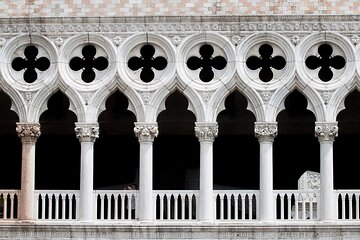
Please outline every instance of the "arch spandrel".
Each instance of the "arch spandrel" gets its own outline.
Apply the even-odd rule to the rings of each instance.
[[[3,88],[3,86],[0,86],[0,91],[2,91],[8,95],[11,101],[11,106],[10,110],[11,110],[17,114],[19,119],[19,122],[26,122],[28,118],[28,109],[23,98],[19,92],[9,87],[7,88]]]

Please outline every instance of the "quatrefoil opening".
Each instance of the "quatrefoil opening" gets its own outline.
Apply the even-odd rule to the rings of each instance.
[[[136,71],[140,69],[141,69],[140,76],[140,78],[143,82],[148,83],[152,81],[154,79],[155,75],[153,69],[155,69],[159,71],[165,69],[167,65],[167,61],[164,57],[158,56],[159,57],[154,57],[155,52],[155,48],[151,45],[149,44],[145,44],[147,45],[142,46],[140,50],[140,57],[134,56],[136,57],[131,57],[128,62],[128,66],[131,70]]]
[[[102,56],[95,58],[96,53],[96,49],[95,46],[91,45],[87,45],[83,47],[82,52],[83,57],[82,58],[78,57],[74,57],[70,60],[69,65],[72,70],[76,71],[83,70],[81,77],[82,80],[87,83],[90,83],[95,79],[96,75],[94,69],[101,71],[105,70],[108,66],[109,64],[107,58]]]
[[[33,45],[30,45],[25,48],[24,52],[25,58],[17,57],[12,61],[12,68],[16,71],[20,71],[25,69],[23,76],[24,81],[28,83],[32,83],[36,81],[38,76],[36,69],[43,71],[47,70],[50,66],[50,62],[48,58],[44,57],[37,58],[38,52],[39,54],[38,48]]]
[[[196,56],[193,56],[188,59],[187,64],[186,62],[187,66],[190,70],[196,70],[200,68],[201,68],[199,75],[200,80],[204,82],[209,82],[214,78],[214,74],[213,69],[214,68],[217,70],[221,70],[225,68],[227,64],[227,62],[225,58],[221,56],[217,56],[213,57],[212,56],[214,52],[214,48],[210,45],[209,44],[205,44],[200,47],[199,52],[201,56],[200,58]]]
[[[272,57],[273,51],[273,47],[268,44],[264,44],[260,46],[259,51],[260,57],[255,56],[251,56],[247,59],[246,64],[249,69],[254,70],[261,69],[259,73],[259,79],[264,82],[268,82],[272,80],[274,75],[272,69],[273,68],[277,70],[280,70],[284,68],[286,64],[286,60],[281,56],[276,56]]]
[[[323,44],[319,46],[318,51],[319,56],[313,56],[315,55],[310,56],[306,59],[305,64],[309,69],[314,70],[318,68],[320,68],[318,75],[319,79],[323,81],[323,82],[327,82],[331,80],[333,77],[333,73],[331,69],[332,68],[334,68],[338,70],[344,68],[346,63],[345,59],[341,56],[340,55],[332,56],[333,50],[333,48],[328,44]]]

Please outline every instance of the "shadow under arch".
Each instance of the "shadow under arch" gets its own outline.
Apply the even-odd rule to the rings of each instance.
[[[334,189],[360,189],[359,173],[358,168],[358,156],[360,128],[360,93],[358,90],[354,90],[346,96],[344,104],[346,108],[339,112],[337,118],[339,130],[338,137],[335,138],[334,145]]]
[[[136,118],[134,114],[128,110],[129,101],[126,96],[119,91],[112,93],[105,102],[105,109],[99,116],[98,121],[100,130],[99,137],[95,142],[94,147],[94,189],[118,189],[123,190],[126,185],[133,183],[138,184],[139,160],[139,143],[133,131]]]
[[[228,95],[225,101],[225,109],[218,114],[217,119],[219,130],[218,136],[214,142],[214,189],[259,189],[259,145],[257,140],[254,135],[254,123],[256,120],[254,115],[251,111],[247,110],[248,100],[237,90]]]
[[[47,103],[48,109],[41,114],[39,120],[41,127],[41,136],[38,138],[36,146],[36,162],[35,185],[35,189],[66,189],[71,190],[80,188],[80,144],[74,131],[75,123],[77,120],[76,114],[69,110],[70,102],[66,95],[60,91],[58,91],[49,98]]]
[[[179,91],[175,91],[166,99],[165,104],[166,109],[159,114],[157,119],[159,132],[159,136],[154,140],[154,177],[153,184],[155,190],[181,190],[185,189],[190,190],[199,189],[199,143],[194,133],[194,129],[196,118],[193,113],[187,110],[188,104],[188,100]]]
[[[21,139],[17,136],[16,129],[16,124],[19,120],[18,115],[14,111],[10,110],[11,106],[11,100],[9,96],[4,92],[0,91],[0,139],[1,153],[0,164],[2,170],[0,176],[0,189],[20,189],[21,185],[21,156],[22,150]]]
[[[273,150],[274,156],[273,174],[274,178],[274,189],[298,189],[298,180],[303,173],[308,170],[320,172],[320,147],[317,139],[314,135],[315,122],[316,120],[315,115],[309,110],[307,108],[308,100],[296,89],[285,98],[285,109],[280,112],[277,116],[278,128],[278,136],[275,138]]]

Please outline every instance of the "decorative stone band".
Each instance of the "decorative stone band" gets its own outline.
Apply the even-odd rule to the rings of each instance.
[[[318,137],[319,142],[326,141],[333,141],[336,139],[334,138],[338,136],[338,129],[337,122],[316,122],[315,125],[315,136]]]
[[[157,123],[141,123],[137,122],[135,123],[134,132],[140,143],[141,142],[153,142],[155,138],[156,137],[157,137],[159,133]]]
[[[277,123],[275,122],[255,122],[254,131],[255,135],[258,139],[259,142],[273,142],[278,133]]]
[[[100,137],[99,136],[99,127],[98,123],[75,123],[76,126],[74,130],[75,130],[76,136],[79,140],[81,142],[95,142],[96,138]]]
[[[41,134],[40,128],[40,124],[38,123],[17,123],[16,131],[22,142],[29,142],[35,143],[37,139]]]
[[[200,142],[203,141],[209,141],[213,142],[218,135],[218,124],[216,123],[198,122],[196,122],[195,125],[195,134],[197,138],[198,138]]]

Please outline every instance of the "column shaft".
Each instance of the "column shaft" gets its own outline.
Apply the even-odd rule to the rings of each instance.
[[[138,207],[135,208],[138,213],[139,221],[152,222],[154,219],[154,213],[153,188],[153,142],[158,133],[157,123],[142,123],[138,122],[135,123],[134,134],[138,137],[140,145],[140,158],[139,191]]]
[[[277,135],[277,123],[271,122],[256,122],[254,132],[255,130],[255,136],[258,138],[260,146],[260,176],[259,213],[259,218],[261,221],[268,222],[274,221],[275,217],[274,211],[275,207],[275,202],[273,194],[273,143],[274,139]]]
[[[40,136],[40,125],[36,123],[17,123],[16,131],[21,139],[22,143],[22,159],[21,182],[21,191],[19,201],[19,219],[23,221],[33,221],[36,217],[36,213],[34,212],[35,202],[35,147],[37,138]]]
[[[203,222],[211,223],[215,221],[215,200],[213,190],[213,143],[215,138],[218,134],[218,127],[217,123],[196,122],[195,131],[195,136],[199,139],[200,145],[200,177],[199,210],[199,214],[198,219]]]
[[[93,154],[94,143],[99,133],[99,128],[97,123],[81,123],[77,122],[75,129],[76,135],[80,142],[81,150],[81,155],[80,186],[79,215],[79,220],[85,222],[93,221],[95,217],[94,214],[94,201],[95,197],[93,193],[93,164],[94,152]]]

